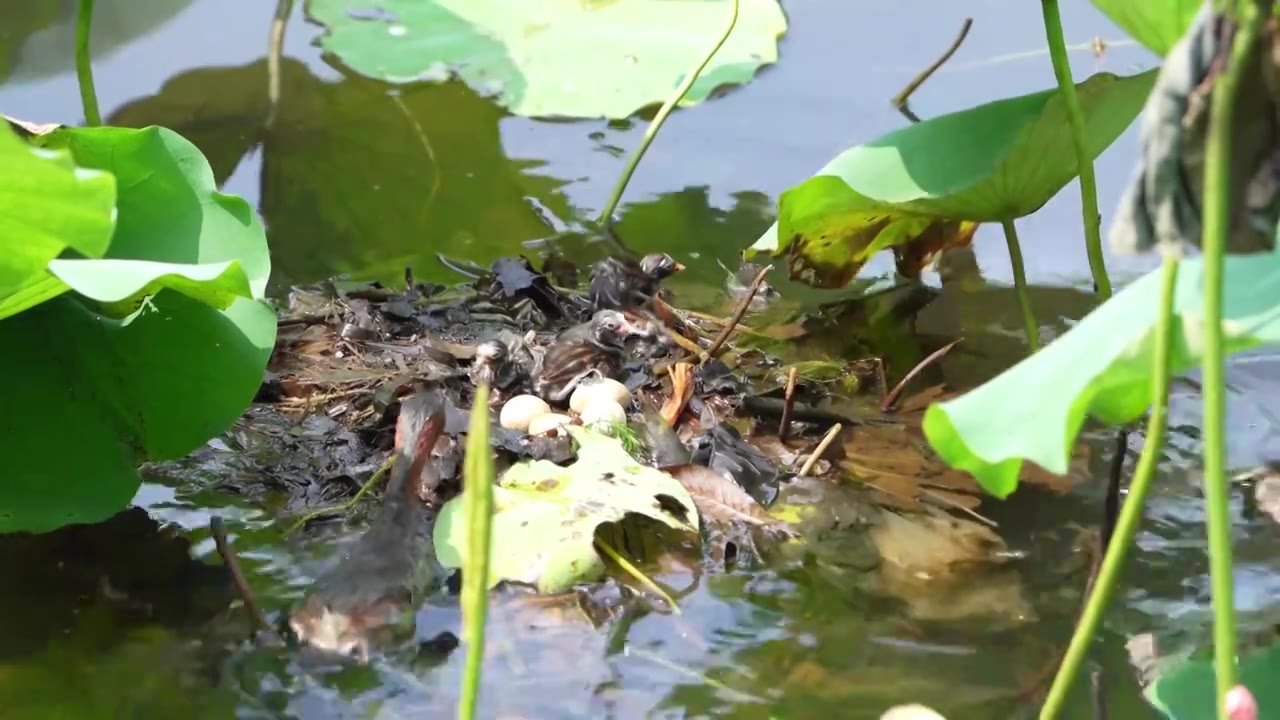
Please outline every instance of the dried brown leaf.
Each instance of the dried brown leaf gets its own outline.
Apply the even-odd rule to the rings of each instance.
[[[7,120],[14,129],[21,134],[28,136],[39,136],[49,134],[63,126],[58,123],[36,123],[19,119],[6,115],[0,114],[0,116]]]
[[[684,486],[691,496],[700,513],[709,520],[735,524],[744,523],[788,535],[795,535],[788,525],[769,515],[761,505],[734,481],[704,466],[698,465],[683,465],[667,471]]]

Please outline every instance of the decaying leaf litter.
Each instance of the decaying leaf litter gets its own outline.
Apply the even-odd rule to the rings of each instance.
[[[340,613],[331,601],[321,630],[303,632],[316,647],[365,660],[384,643],[376,628],[401,626],[426,593],[456,592],[456,579],[445,581],[465,552],[465,515],[457,510],[461,445],[476,384],[490,384],[497,485],[490,585],[503,584],[508,601],[548,609],[566,604],[596,626],[639,611],[678,612],[678,593],[663,592],[645,575],[692,569],[697,574],[813,559],[856,573],[860,590],[903,601],[908,617],[921,621],[987,620],[1022,623],[1036,616],[994,523],[981,514],[978,485],[932,456],[919,426],[926,405],[954,394],[925,367],[901,399],[887,397],[886,368],[877,358],[780,362],[775,350],[812,338],[820,348],[822,328],[868,315],[865,301],[846,301],[758,329],[751,324],[774,296],[760,267],[745,288],[738,272],[727,289],[739,320],[684,311],[659,283],[682,267],[667,255],[652,255],[637,261],[609,259],[581,272],[560,256],[547,257],[539,270],[525,257],[500,259],[457,288],[417,283],[407,270],[404,287],[330,282],[291,290],[279,307],[279,340],[254,407],[231,431],[187,460],[150,467],[152,474],[180,474],[232,492],[287,498],[279,521],[307,541],[333,522],[373,514],[364,538],[379,535],[382,548],[431,553],[408,562],[395,583],[360,565],[360,543],[322,579],[332,597],[334,577],[361,588],[391,586],[385,595],[364,594],[363,615]],[[608,386],[627,416],[592,420],[589,396]],[[909,286],[888,315],[906,323],[932,298]],[[415,529],[387,521],[403,503],[426,505],[430,519]],[[424,420],[404,415],[408,400],[429,405],[439,437],[418,438]],[[1029,468],[1023,479],[1063,492],[1072,481]],[[391,477],[380,503],[352,501],[384,477]],[[509,409],[522,401],[556,422],[514,418]],[[409,446],[425,442],[411,471]],[[624,571],[615,556],[642,568]]]

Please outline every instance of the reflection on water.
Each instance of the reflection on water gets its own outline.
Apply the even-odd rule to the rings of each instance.
[[[637,145],[643,122],[557,123],[514,118],[458,84],[393,88],[343,72],[321,58],[298,8],[286,41],[280,114],[267,128],[265,37],[274,4],[255,0],[125,3],[148,19],[108,23],[113,4],[98,3],[105,19],[94,35],[99,94],[110,123],[168,125],[199,145],[225,188],[256,201],[269,230],[277,288],[340,274],[394,281],[408,265],[422,281],[456,282],[438,255],[486,264],[500,255],[556,251],[584,264],[605,250],[575,224],[604,204],[626,150]],[[1029,626],[920,620],[866,586],[854,550],[836,544],[817,561],[700,578],[675,573],[659,579],[687,591],[681,616],[622,617],[597,630],[572,608],[534,609],[504,598],[492,612],[483,717],[877,717],[887,705],[912,699],[932,703],[952,718],[1017,717],[1033,699],[1071,629],[1083,578],[1074,533],[1099,515],[1100,485],[1086,485],[1067,499],[1029,490],[982,507],[998,523],[1039,621]],[[223,717],[231,703],[246,717],[422,717],[453,712],[462,656],[309,676],[287,652],[246,646],[205,530],[210,512],[227,517],[251,580],[268,612],[279,614],[338,553],[332,536],[349,537],[360,527],[283,540],[273,512],[193,488],[144,485],[137,503],[190,536],[190,547],[134,511],[102,527],[41,538],[0,538],[0,556],[24,573],[0,592],[6,644],[0,671],[0,703],[7,718],[79,713],[169,717],[191,708]],[[1041,30],[1038,5],[985,2],[944,9],[921,0],[887,3],[816,0],[788,5],[791,29],[780,62],[747,87],[673,118],[645,159],[619,213],[618,234],[632,250],[671,252],[690,268],[669,283],[680,305],[723,314],[729,303],[724,287],[742,249],[772,222],[775,196],[843,148],[901,125],[887,99],[951,38],[965,13],[975,16],[975,29],[954,62],[912,100],[924,117],[1053,85],[1047,58],[1035,52]],[[1206,621],[1207,587],[1197,473],[1199,395],[1184,387],[1172,406],[1173,437],[1123,599],[1098,644],[1095,659],[1107,669],[1114,717],[1144,716],[1124,656],[1125,635],[1155,629],[1190,647]],[[949,384],[972,387],[1026,354],[1001,237],[984,227],[972,253],[957,253],[931,282],[939,289],[891,370],[899,372],[940,339],[965,338],[940,369]],[[68,57],[49,50],[69,38],[71,2],[8,4],[0,19],[0,109],[38,121],[76,121],[80,112]],[[1078,227],[1078,191],[1072,185],[1036,215],[1020,222],[1044,338],[1063,332],[1093,305]],[[1278,449],[1276,413],[1260,398],[1273,397],[1274,358],[1259,355],[1233,373],[1231,461],[1238,466],[1259,462]],[[1239,598],[1251,627],[1266,624],[1280,574],[1271,557],[1277,530],[1256,516],[1239,525]],[[1137,143],[1131,131],[1097,164],[1104,215],[1127,177]],[[1086,2],[1064,6],[1069,43],[1119,35]],[[1141,50],[1123,49],[1100,60],[1077,54],[1077,77],[1099,68],[1129,74],[1151,65]],[[419,614],[423,634],[459,629],[459,611],[447,598]],[[814,292],[773,277],[787,307],[812,307],[842,294]],[[821,351],[850,356],[869,351],[867,339],[846,336]],[[1094,432],[1092,471],[1105,472],[1110,433]],[[1118,276],[1129,277],[1151,265],[1148,259],[1111,260]],[[883,274],[891,265],[876,260],[866,272]],[[1130,463],[1142,446],[1137,434],[1130,439]]]

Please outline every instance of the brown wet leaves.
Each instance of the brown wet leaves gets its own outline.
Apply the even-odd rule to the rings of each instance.
[[[967,473],[950,467],[935,456],[920,427],[927,405],[953,397],[940,385],[927,388],[902,401],[900,408],[892,417],[901,421],[901,425],[887,424],[866,424],[854,428],[843,437],[844,459],[839,464],[852,481],[860,483],[873,490],[876,503],[903,510],[918,512],[929,506],[970,512],[981,504],[983,496],[981,486]],[[1021,480],[1064,494],[1074,486],[1073,475],[1057,476],[1032,463],[1025,463]]]
[[[777,535],[790,536],[795,534],[788,525],[774,518],[749,494],[737,483],[707,467],[699,465],[685,465],[667,470],[688,491],[701,515],[708,520],[730,524],[741,523],[757,527]]]
[[[1014,625],[1034,621],[1036,614],[1017,571],[1000,567],[1009,560],[1008,550],[1003,540],[989,528],[978,522],[954,517],[937,511],[906,516],[886,510],[870,533],[872,541],[881,554],[880,579],[882,591],[903,601],[910,616],[918,620],[951,621],[978,619]]]

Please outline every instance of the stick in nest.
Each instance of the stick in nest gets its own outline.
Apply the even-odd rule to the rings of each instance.
[[[942,358],[964,338],[959,338],[932,353],[921,361],[907,373],[894,389],[885,395],[881,403],[880,410],[885,413],[891,412],[909,382],[925,369]]]
[[[783,409],[778,431],[780,441],[785,442],[789,433],[791,421],[791,417],[794,405],[797,376],[797,370],[794,366],[789,369],[788,377],[785,389]]]
[[[733,332],[735,328],[745,315],[751,303],[772,266],[766,266],[759,271],[749,287],[748,291],[742,298],[729,321],[721,330],[709,348],[700,355],[699,362],[704,363],[718,356],[722,347]]]
[[[798,476],[807,476],[817,462],[826,451],[831,444],[842,429],[841,423],[837,423],[831,427],[802,467]]]

